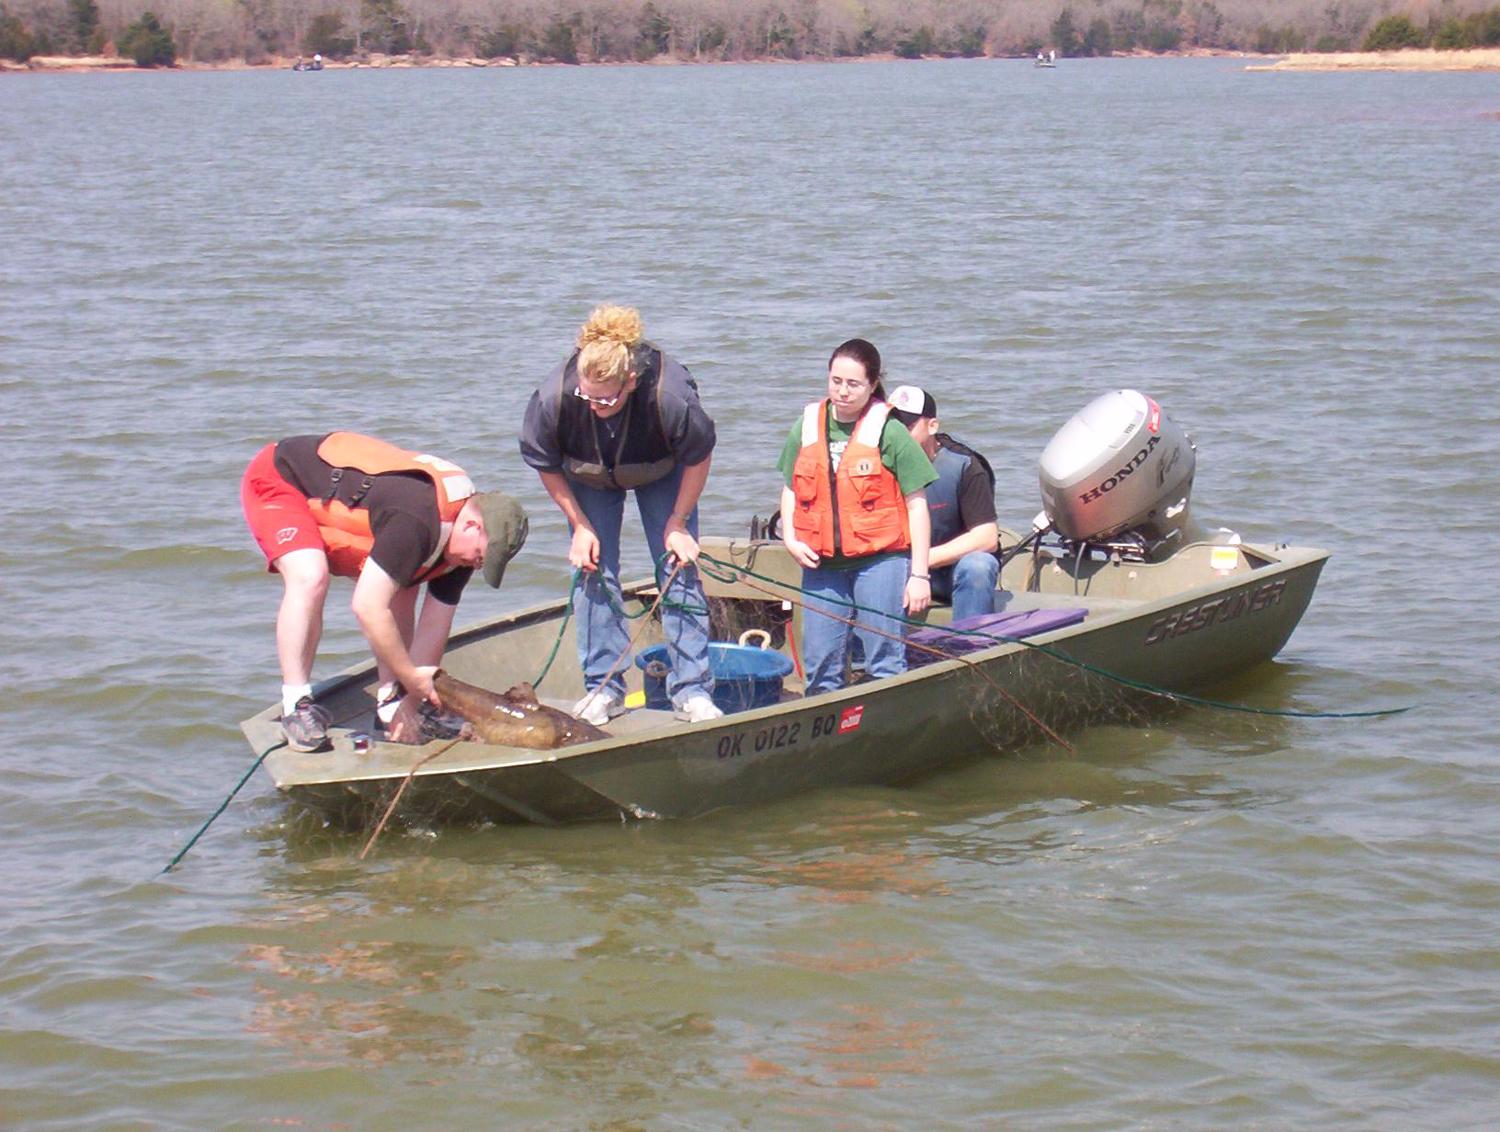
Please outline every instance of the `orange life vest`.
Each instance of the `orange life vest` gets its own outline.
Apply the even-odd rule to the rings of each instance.
[[[351,432],[333,432],[320,443],[317,455],[335,469],[329,491],[331,497],[346,472],[362,472],[367,480],[347,504],[334,499],[309,498],[308,504],[324,541],[331,575],[357,578],[370,554],[374,542],[368,510],[358,505],[376,475],[394,472],[421,472],[434,484],[441,531],[435,550],[411,581],[413,585],[451,570],[442,560],[452,528],[467,499],[475,493],[474,485],[462,468],[438,457],[409,451],[378,439]]]
[[[911,542],[906,504],[896,476],[881,461],[880,440],[890,408],[885,402],[872,401],[856,424],[835,473],[831,473],[828,440],[828,400],[809,403],[803,413],[801,447],[793,468],[792,487],[796,502],[792,524],[796,536],[821,556],[859,557],[910,548]]]

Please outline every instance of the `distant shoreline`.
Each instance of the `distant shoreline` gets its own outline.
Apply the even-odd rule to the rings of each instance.
[[[1387,52],[1301,53],[1290,54],[1273,63],[1247,65],[1246,71],[1430,71],[1434,72],[1500,70],[1500,48],[1476,48],[1464,50],[1411,49]]]
[[[1032,63],[1034,56],[928,56],[912,59],[887,52],[853,56],[787,58],[774,56],[739,59],[692,59],[663,55],[643,62],[613,59],[570,63],[520,57],[482,58],[370,54],[359,60],[323,60],[323,70],[383,69],[451,69],[474,68],[656,67],[740,65],[793,65],[829,63],[949,61],[966,58]],[[0,59],[0,69],[16,72],[63,73],[128,72],[158,70],[197,71],[293,70],[298,57],[275,57],[255,64],[242,60],[204,61],[180,60],[169,68],[138,68],[129,57],[101,56],[35,56],[25,64]],[[1193,50],[1160,55],[1144,52],[1120,53],[1110,57],[1119,59],[1140,58],[1195,57],[1267,58],[1250,52]]]
[[[1109,58],[1235,58],[1272,60],[1246,64],[1246,71],[1269,72],[1383,71],[1432,72],[1500,70],[1500,47],[1448,51],[1413,49],[1392,52],[1294,53],[1275,58],[1246,52],[1198,50],[1160,54],[1140,53],[1117,54]],[[791,60],[777,57],[737,60],[699,60],[662,57],[644,62],[601,61],[573,64],[513,58],[387,56],[374,54],[357,61],[324,60],[324,70],[365,69],[426,69],[595,66],[628,66],[655,67],[720,65],[726,63],[781,65],[807,63],[901,62],[916,61],[886,53],[861,56]],[[0,73],[114,73],[158,70],[199,71],[292,70],[297,57],[274,58],[258,63],[234,60],[212,62],[180,61],[169,68],[138,68],[131,59],[115,56],[36,56],[24,64],[0,59]],[[999,61],[1030,62],[1030,56],[978,56]],[[1059,65],[1069,65],[1082,59],[1059,59]],[[946,56],[928,56],[929,60],[953,58]]]

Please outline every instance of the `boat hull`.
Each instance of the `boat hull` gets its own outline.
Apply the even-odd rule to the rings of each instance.
[[[1316,550],[1240,551],[1240,566],[1228,573],[1207,568],[1214,550],[1205,546],[1201,564],[1174,562],[1172,574],[1124,562],[1064,565],[1051,559],[1009,566],[1005,581],[1016,588],[1001,598],[1021,607],[1084,605],[1086,620],[1023,642],[1007,643],[912,670],[901,676],[805,699],[790,693],[778,703],[701,724],[682,724],[665,712],[638,710],[611,724],[611,738],[560,750],[531,751],[465,742],[414,747],[377,743],[368,751],[355,750],[351,733],[366,722],[375,677],[368,668],[354,669],[318,692],[338,721],[333,752],[311,755],[273,749],[264,762],[280,790],[340,825],[358,827],[375,821],[420,759],[400,802],[402,819],[418,823],[527,822],[546,824],[626,818],[682,818],[728,806],[764,803],[825,787],[897,783],[988,752],[1010,751],[1138,710],[1151,695],[1137,685],[1187,692],[1270,659],[1283,647],[1312,598],[1327,553]],[[555,602],[478,626],[455,638],[444,664],[462,679],[498,688],[531,677],[562,624],[563,605]],[[570,634],[564,634],[556,663],[539,690],[557,700],[579,692]],[[773,549],[724,543],[725,561],[756,560],[760,579],[792,572]],[[242,725],[257,751],[276,745],[279,732],[274,707]],[[750,577],[708,588],[730,598],[764,588]],[[626,591],[644,607],[653,592],[642,582]]]

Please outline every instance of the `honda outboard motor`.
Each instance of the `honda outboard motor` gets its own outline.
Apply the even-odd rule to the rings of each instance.
[[[1184,431],[1170,420],[1154,400],[1134,390],[1120,390],[1097,397],[1067,422],[1046,445],[1039,464],[1041,490],[1046,518],[1064,540],[1151,558],[1169,553],[1183,537],[1195,465],[1195,447]]]

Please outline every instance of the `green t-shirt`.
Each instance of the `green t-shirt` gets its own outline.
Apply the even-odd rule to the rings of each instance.
[[[906,495],[925,488],[939,478],[929,458],[903,425],[892,417],[888,417],[880,438],[881,463],[895,475],[901,492]],[[830,461],[835,471],[858,422],[842,423],[830,411],[828,419]],[[786,486],[791,488],[793,468],[802,446],[802,424],[800,416],[790,433],[777,464]],[[824,558],[820,565],[825,568],[838,569],[867,564],[874,558],[881,558],[889,555],[868,556],[853,559],[841,555]]]

